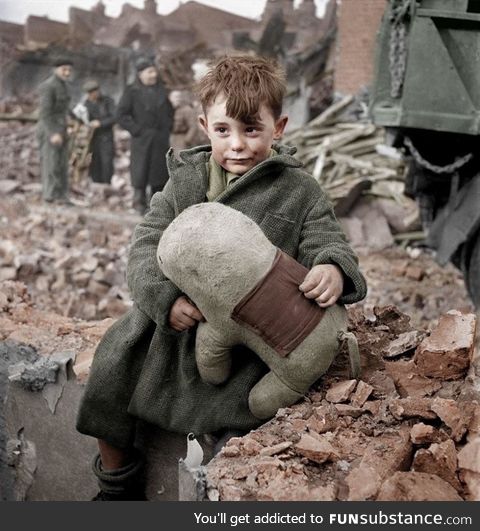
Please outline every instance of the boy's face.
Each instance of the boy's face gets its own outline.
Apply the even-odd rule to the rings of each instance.
[[[258,115],[253,123],[247,124],[227,116],[226,107],[226,99],[220,95],[211,106],[207,109],[206,116],[199,116],[200,123],[211,142],[213,159],[230,173],[242,175],[269,157],[273,142],[280,139],[285,128],[288,118],[283,116],[275,120],[269,108],[264,105],[260,106]]]

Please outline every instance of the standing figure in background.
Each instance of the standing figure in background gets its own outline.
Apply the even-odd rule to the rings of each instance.
[[[84,89],[87,94],[87,98],[85,103],[88,113],[89,124],[93,131],[90,143],[90,150],[92,154],[92,159],[89,169],[89,173],[93,182],[110,184],[114,169],[113,163],[114,153],[114,145],[113,126],[115,122],[115,105],[113,99],[101,93],[99,85],[96,81],[90,80],[85,83]]]
[[[175,90],[171,92],[169,97],[174,109],[174,115],[172,131],[170,138],[170,144],[177,156],[181,150],[204,144],[208,144],[209,140],[200,128],[198,118],[201,111],[196,111],[186,100],[185,93],[179,90]]]
[[[147,208],[147,185],[150,189],[150,197],[162,190],[168,179],[166,160],[166,154],[169,148],[169,140],[173,117],[173,109],[154,62],[152,59],[141,58],[136,62],[137,77],[134,83],[126,87],[118,106],[117,115],[117,122],[132,135],[131,144],[131,161],[130,168],[132,185],[134,189],[134,209],[143,216]]]
[[[67,117],[69,113],[70,93],[67,83],[72,74],[72,62],[64,57],[55,60],[53,74],[39,86],[40,100],[39,119],[37,129],[37,136],[40,148],[40,152],[42,187],[42,196],[45,202],[72,205],[68,198],[68,150]]]

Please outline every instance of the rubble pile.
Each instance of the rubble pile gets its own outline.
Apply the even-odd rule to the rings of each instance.
[[[401,153],[385,144],[385,131],[371,123],[367,118],[366,105],[362,100],[349,95],[334,103],[303,127],[288,134],[284,141],[298,148],[296,156],[303,162],[306,168],[322,186],[335,206],[335,212],[354,247],[364,246],[370,249],[384,249],[393,245],[395,241],[411,241],[423,237],[417,207],[414,201],[403,195],[405,165]]]
[[[480,500],[478,454],[480,443],[479,366],[478,353],[474,356],[475,315],[451,311],[441,317],[438,325],[429,335],[413,327],[408,316],[392,306],[376,307],[368,319],[358,311],[350,309],[350,328],[357,334],[362,360],[362,380],[351,380],[348,376],[348,362],[346,354],[339,357],[329,372],[301,403],[278,411],[275,418],[242,438],[233,438],[207,466],[208,491],[210,499],[231,500],[361,500],[406,501],[434,500],[438,501]]]
[[[51,310],[65,316],[71,315],[88,320],[122,315],[131,304],[125,282],[125,274],[127,247],[135,221],[126,219],[83,213],[66,209],[53,209],[49,211],[31,206],[25,201],[13,199],[8,202],[0,201],[2,239],[0,243],[0,281],[15,280],[25,282],[29,287],[37,307]]]
[[[129,151],[128,132],[116,131],[115,174],[110,185],[91,183],[84,171],[72,184],[72,199],[79,207],[68,208],[45,205],[41,200],[41,186],[39,172],[39,156],[34,125],[15,122],[0,122],[0,157],[4,169],[0,183],[0,228],[2,235],[0,243],[0,281],[17,280],[27,283],[37,307],[54,311],[66,316],[73,315],[87,320],[121,316],[131,304],[125,281],[126,254],[133,228],[139,220],[138,216],[129,212],[133,192],[129,184]]]
[[[368,291],[366,299],[356,304],[366,315],[371,314],[373,306],[382,306],[393,304],[410,316],[412,323],[416,326],[429,326],[442,314],[453,308],[459,308],[467,312],[474,312],[474,307],[468,296],[461,273],[452,264],[448,264],[443,268],[439,266],[431,253],[424,249],[418,248],[403,248],[396,246],[380,251],[370,251],[366,247],[358,248],[361,269],[367,279]]]
[[[40,164],[38,147],[35,135],[35,124],[24,124],[14,121],[0,121],[0,159],[2,166],[2,174],[0,178],[0,191],[3,196],[10,194],[15,191],[20,191],[24,185],[28,192],[31,184],[39,181],[39,164]]]
[[[37,308],[34,299],[24,283],[11,281],[0,282],[0,343],[26,345],[33,349],[41,356],[46,357],[59,352],[72,351],[75,356],[74,371],[81,382],[86,380],[95,348],[101,338],[114,321],[111,317],[100,321],[92,321],[88,322],[77,319],[73,320],[56,313]]]

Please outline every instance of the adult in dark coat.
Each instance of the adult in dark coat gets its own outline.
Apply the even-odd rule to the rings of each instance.
[[[153,61],[146,59],[140,59],[136,65],[138,75],[134,83],[126,88],[118,105],[117,116],[118,123],[132,135],[131,144],[131,180],[134,191],[134,208],[143,215],[147,207],[146,189],[149,185],[151,197],[155,193],[162,190],[168,179],[168,175],[166,163],[166,154],[169,148],[169,139],[173,118],[173,109]]]
[[[113,165],[114,151],[114,147],[113,126],[115,122],[115,105],[113,99],[101,93],[100,88],[97,82],[92,80],[85,83],[84,89],[87,94],[85,105],[88,111],[89,124],[94,130],[90,143],[90,149],[92,156],[89,173],[93,182],[110,184],[114,169]]]
[[[42,196],[47,203],[55,202],[63,204],[71,204],[68,198],[68,151],[67,118],[69,113],[70,93],[67,83],[72,73],[72,62],[65,58],[59,58],[54,64],[53,74],[39,86],[40,98],[39,120],[37,127],[37,136],[40,148],[41,175],[42,181]]]

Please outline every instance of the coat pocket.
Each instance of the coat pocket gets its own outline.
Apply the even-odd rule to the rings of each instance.
[[[267,213],[261,223],[260,227],[270,241],[276,246],[291,255],[295,255],[296,253],[298,241],[298,228],[296,222],[286,218],[280,214],[274,213]]]

